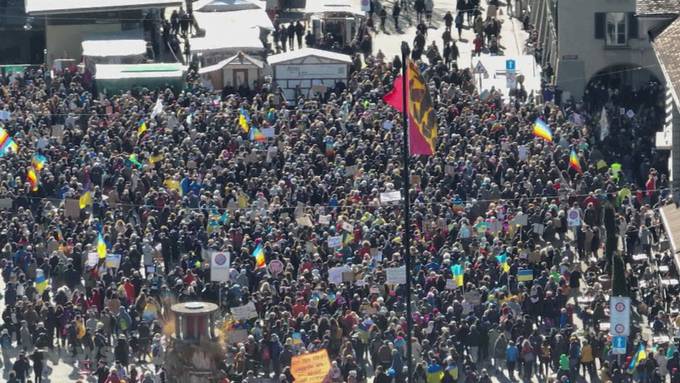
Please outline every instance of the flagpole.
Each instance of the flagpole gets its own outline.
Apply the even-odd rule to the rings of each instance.
[[[410,200],[409,196],[410,184],[410,177],[409,162],[410,158],[408,137],[409,139],[408,118],[408,96],[407,92],[408,82],[407,75],[408,59],[410,51],[408,44],[403,41],[401,45],[402,61],[402,93],[403,145],[402,152],[404,168],[403,171],[404,231],[404,236],[403,240],[404,246],[406,285],[406,294],[407,346],[407,378],[408,382],[412,382],[411,378],[413,374],[413,355],[412,344],[413,320],[411,302],[411,266],[410,243],[411,238],[410,217]]]

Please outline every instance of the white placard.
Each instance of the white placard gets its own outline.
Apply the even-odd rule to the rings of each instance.
[[[320,215],[318,220],[319,224],[325,225],[329,225],[331,221],[331,216],[329,215]]]
[[[580,213],[578,209],[573,208],[568,211],[567,216],[567,222],[569,227],[577,227],[581,225]]]
[[[380,193],[380,202],[383,204],[393,202],[397,202],[401,200],[401,192],[399,191],[393,191],[389,192],[386,192]]]
[[[347,266],[345,265],[346,266],[334,267],[329,269],[328,274],[328,282],[333,284],[337,284],[338,285],[342,283],[342,278],[343,272],[347,272],[352,270]]]
[[[406,270],[404,265],[399,267],[386,268],[386,282],[393,284],[406,284]]]
[[[214,251],[210,251],[210,277],[212,282],[226,282],[230,279],[229,275],[230,263],[230,252]]]
[[[235,320],[246,320],[258,317],[257,311],[253,302],[252,301],[242,306],[235,307],[229,308]]]
[[[89,252],[87,256],[87,266],[91,267],[95,267],[98,264],[99,260],[98,253],[96,252]]]
[[[543,235],[545,230],[545,225],[540,223],[534,223],[533,226],[533,232],[539,235]]]
[[[311,219],[308,215],[304,215],[296,218],[296,222],[301,226],[310,227],[314,227],[313,223],[312,223]]]
[[[342,229],[348,232],[353,232],[354,226],[351,224],[347,222],[343,222],[342,225]]]
[[[342,247],[342,241],[343,239],[341,235],[339,236],[332,236],[328,238],[327,243],[329,248],[333,249]]]
[[[528,216],[520,212],[512,219],[510,223],[514,225],[526,226],[528,223]]]
[[[445,287],[446,289],[455,290],[457,287],[455,280],[451,279],[447,279],[446,281],[446,285]]]
[[[260,129],[263,135],[267,138],[275,138],[275,128],[264,128]]]

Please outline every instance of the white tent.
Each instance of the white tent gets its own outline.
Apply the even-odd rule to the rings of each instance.
[[[312,97],[314,92],[320,92],[335,87],[337,83],[342,82],[346,83],[349,73],[349,67],[352,61],[350,56],[334,52],[309,48],[297,50],[270,56],[268,62],[272,68],[275,82],[282,88],[287,99],[292,100],[299,96]]]
[[[202,56],[201,61],[203,65],[212,65],[241,51],[248,54],[264,56],[265,48],[262,39],[262,30],[273,30],[273,24],[263,9],[259,8],[229,12],[195,12],[194,16],[199,27],[206,32],[203,36],[190,39],[191,51]]]

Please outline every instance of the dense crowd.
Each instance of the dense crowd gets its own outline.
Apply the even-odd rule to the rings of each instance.
[[[436,154],[412,160],[411,176],[414,327],[411,340],[406,335],[405,286],[387,282],[386,269],[403,265],[403,212],[400,203],[381,201],[381,194],[401,190],[402,179],[400,114],[381,101],[404,63],[366,55],[363,65],[355,66],[346,85],[328,93],[324,103],[301,99],[289,106],[280,104],[275,87],[267,84],[250,97],[211,94],[191,72],[186,90],[140,90],[98,97],[89,79],[71,70],[48,77],[40,68],[1,78],[0,110],[11,112],[2,124],[19,148],[0,157],[2,213],[2,274],[4,285],[1,339],[4,377],[13,382],[40,381],[48,375],[46,360],[70,363],[94,375],[98,382],[165,382],[164,362],[170,303],[201,300],[219,303],[226,318],[229,308],[254,302],[259,317],[238,324],[249,332],[246,340],[225,341],[223,376],[232,381],[252,382],[263,374],[281,382],[292,382],[290,359],[301,352],[326,349],[332,361],[331,382],[404,382],[407,342],[412,342],[416,382],[486,382],[499,374],[571,383],[584,376],[617,383],[634,377],[645,382],[659,382],[668,375],[680,380],[680,359],[671,340],[656,345],[636,328],[622,360],[613,355],[606,330],[608,291],[601,277],[609,267],[603,254],[605,205],[614,207],[622,239],[620,247],[629,265],[639,252],[650,256],[625,275],[639,313],[658,335],[673,334],[678,317],[664,310],[678,305],[675,295],[643,288],[645,266],[671,264],[669,258],[651,255],[664,236],[654,206],[669,196],[667,178],[649,165],[641,183],[602,159],[596,125],[582,104],[561,106],[551,102],[503,102],[500,94],[477,95],[469,69],[458,69],[436,58],[418,63],[428,83],[440,126]],[[207,250],[225,250],[231,253],[230,282],[211,283]],[[121,254],[120,266],[112,268],[98,256],[93,265],[88,254],[97,253],[100,234],[108,254]],[[47,158],[35,189],[25,178],[36,154]],[[538,117],[554,131],[552,144],[535,137],[531,127]],[[648,359],[629,369],[631,357],[647,341]],[[254,141],[248,128],[274,130],[274,137]],[[341,281],[329,280],[329,270],[346,266],[351,273]],[[259,245],[264,249],[265,267],[257,268],[253,252]],[[576,151],[583,173],[569,166],[570,151]],[[276,259],[284,268],[276,274],[267,267]],[[566,217],[571,209],[580,212],[576,225]],[[80,204],[74,215],[66,205],[73,198]],[[240,121],[244,110],[250,116],[247,130]],[[455,270],[463,270],[462,284],[452,277]],[[339,235],[342,243],[328,247]]]

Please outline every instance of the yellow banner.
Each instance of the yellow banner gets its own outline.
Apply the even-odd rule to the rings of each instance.
[[[291,366],[291,372],[295,379],[295,383],[322,383],[325,379],[329,372],[331,367],[327,351],[324,349],[313,353],[305,354],[292,357]]]
[[[411,154],[433,155],[436,149],[437,127],[437,119],[427,84],[422,77],[416,64],[409,60],[407,73],[408,81],[408,110],[410,127],[415,128],[410,130],[410,148]]]

